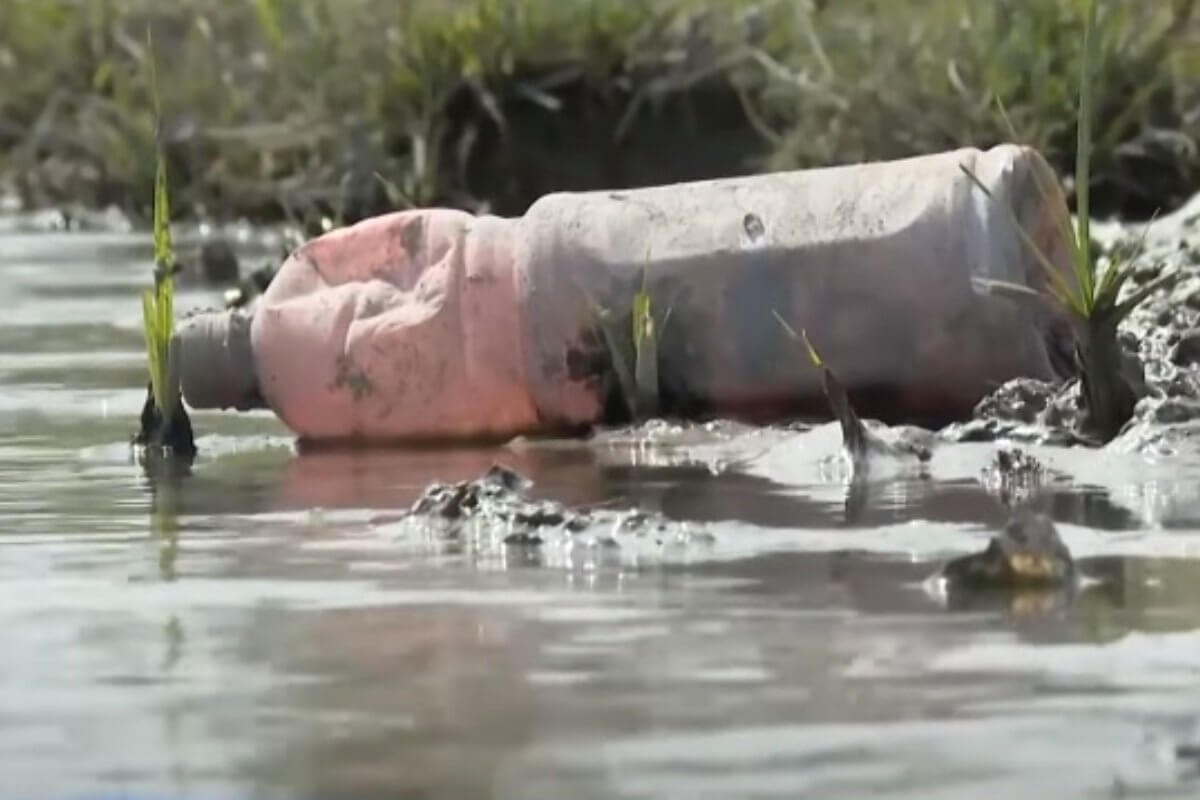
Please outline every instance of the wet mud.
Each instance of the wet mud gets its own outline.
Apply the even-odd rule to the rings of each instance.
[[[533,480],[498,462],[479,478],[449,483],[438,482],[428,486],[400,522],[417,526],[447,542],[456,542],[468,547],[479,547],[481,536],[509,548],[536,548],[544,544],[560,544],[577,538],[595,547],[620,549],[622,539],[639,538],[660,545],[671,539],[685,539],[694,545],[709,538],[704,531],[671,519],[660,513],[637,509],[576,508],[555,500],[532,497]]]
[[[177,403],[169,417],[164,417],[154,400],[152,385],[147,383],[146,396],[139,419],[140,427],[132,438],[132,444],[146,452],[182,459],[193,459],[198,453],[193,429],[190,418],[182,402]]]

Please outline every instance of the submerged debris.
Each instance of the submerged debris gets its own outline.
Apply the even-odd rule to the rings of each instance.
[[[981,552],[954,559],[945,565],[941,574],[952,587],[960,589],[1004,589],[1053,587],[1070,583],[1075,576],[1075,565],[1071,553],[1061,538],[1052,520],[1044,514],[1024,508],[1017,511],[1000,532],[990,540],[988,546]]]
[[[434,483],[413,503],[406,516],[407,520],[436,524],[446,538],[455,539],[469,536],[472,528],[501,536],[504,545],[534,547],[544,544],[552,535],[594,534],[599,545],[617,546],[616,536],[623,534],[642,537],[653,537],[660,543],[685,535],[692,537],[684,523],[672,521],[658,514],[640,510],[619,511],[608,509],[577,510],[555,501],[530,499],[527,494],[533,483],[527,478],[506,466],[495,464],[479,479],[451,483]]]

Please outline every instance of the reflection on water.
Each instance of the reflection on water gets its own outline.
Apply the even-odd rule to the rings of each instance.
[[[993,595],[946,593],[930,577],[944,558],[981,547],[1008,513],[1003,499],[980,478],[992,451],[968,444],[938,451],[927,472],[856,484],[824,478],[817,466],[833,444],[827,427],[757,430],[727,424],[608,432],[589,442],[520,441],[503,448],[430,451],[301,452],[270,415],[195,415],[201,456],[188,470],[134,462],[128,450],[145,383],[135,290],[148,272],[142,245],[117,235],[0,237],[0,382],[0,621],[6,651],[0,665],[0,768],[6,790],[30,796],[346,797],[649,798],[837,797],[948,798],[991,796],[1006,790],[1047,797],[1192,797],[1200,793],[1192,747],[1200,742],[1199,463],[1151,464],[1130,456],[1039,450],[1050,477],[1030,501],[1056,518],[1090,582],[1069,591]],[[534,479],[533,495],[589,507],[651,509],[709,534],[683,543],[630,538],[602,557],[587,547],[506,548],[494,535],[456,542],[415,534],[396,520],[431,481],[473,480],[499,461]],[[211,304],[218,293],[189,290],[182,305]]]

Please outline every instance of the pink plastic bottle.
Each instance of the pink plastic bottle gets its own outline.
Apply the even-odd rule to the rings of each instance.
[[[1054,179],[1043,159],[1033,150],[1007,145],[984,152],[968,149],[911,159],[628,190],[547,195],[514,220],[427,208],[385,215],[315,238],[289,257],[251,314],[205,314],[183,323],[175,339],[184,396],[193,408],[268,406],[304,440],[398,441],[491,438],[578,428],[618,417],[621,397],[595,310],[609,309],[618,334],[628,330],[634,294],[645,284],[661,331],[656,349],[662,412],[687,417],[724,416],[765,422],[825,410],[818,375],[775,316],[806,332],[867,416],[935,422],[963,417],[984,394],[1012,376],[1058,377],[1050,356],[1072,335],[1065,319],[1051,307],[980,293],[972,279],[992,278],[1038,287],[1046,284],[1042,267],[1021,240],[1020,223],[1070,279],[1068,251],[1057,221],[1068,211]],[[989,200],[962,171],[972,170],[999,201]]]

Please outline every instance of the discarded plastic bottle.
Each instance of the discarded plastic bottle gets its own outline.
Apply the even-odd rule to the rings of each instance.
[[[290,255],[252,311],[197,315],[181,325],[174,342],[184,397],[193,408],[271,408],[302,440],[457,440],[573,430],[622,419],[630,357],[656,359],[658,413],[685,418],[723,417],[759,422],[826,413],[819,374],[783,325],[804,331],[839,375],[864,417],[932,424],[963,418],[983,395],[1011,377],[1059,378],[1053,357],[1073,335],[1066,317],[1053,306],[982,293],[973,279],[996,279],[1039,288],[1047,283],[1044,266],[1022,238],[1021,226],[1070,281],[1069,248],[1060,223],[1068,209],[1048,164],[1030,148],[1005,145],[986,151],[967,149],[908,159],[617,191],[547,194],[517,218],[478,216],[447,209],[418,209],[379,216],[313,239]],[[634,299],[644,290],[654,322],[653,351],[633,348]],[[964,167],[990,190],[991,198],[972,182]]]

